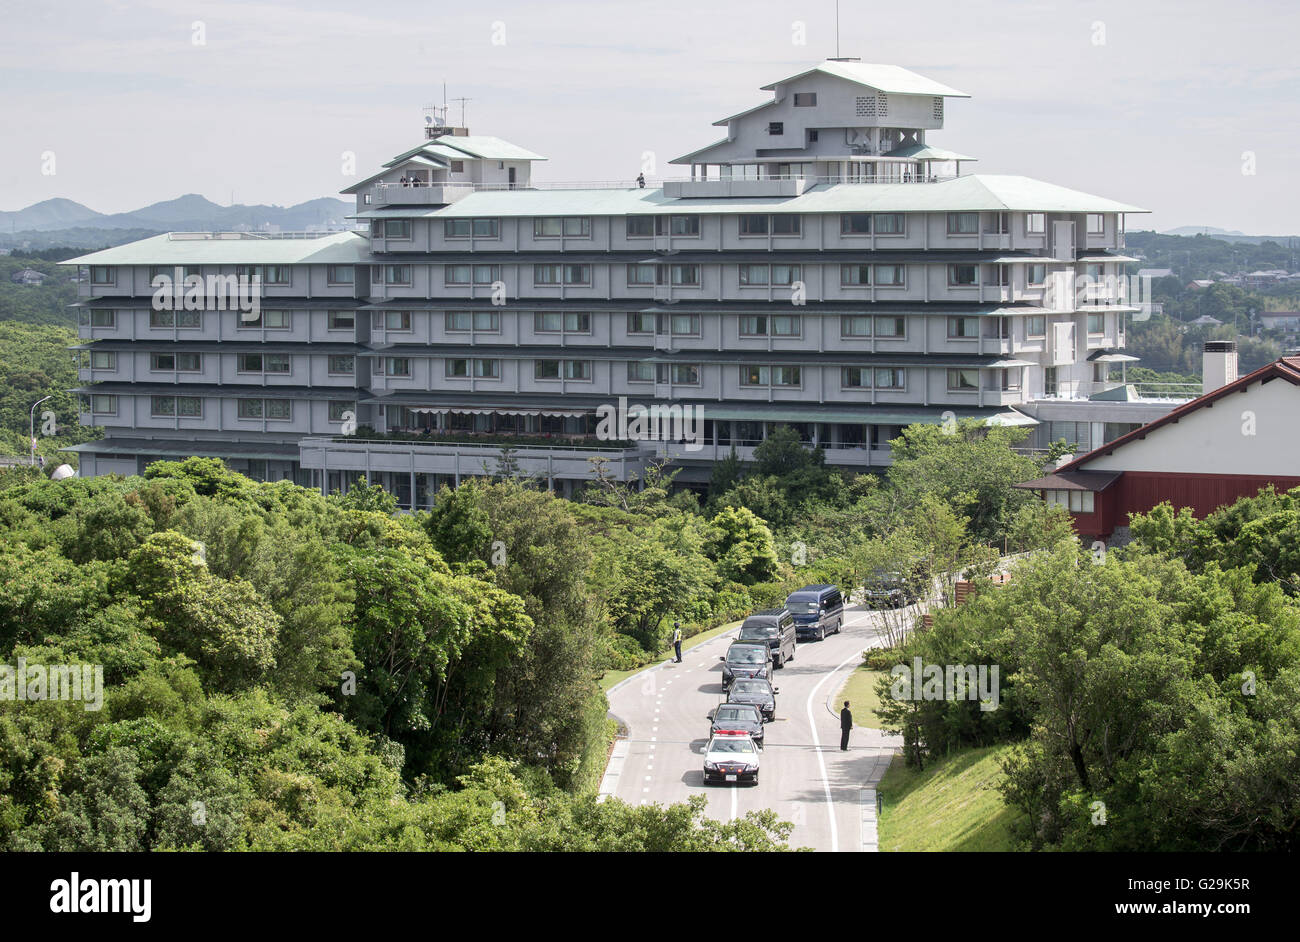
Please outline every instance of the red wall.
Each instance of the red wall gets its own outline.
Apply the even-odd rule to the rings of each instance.
[[[1126,525],[1129,513],[1146,513],[1157,504],[1167,500],[1176,508],[1189,506],[1197,518],[1203,517],[1223,506],[1232,504],[1241,497],[1253,496],[1270,483],[1280,492],[1300,486],[1300,477],[1244,475],[1181,474],[1174,473],[1126,471],[1110,489],[1117,492],[1117,525]]]

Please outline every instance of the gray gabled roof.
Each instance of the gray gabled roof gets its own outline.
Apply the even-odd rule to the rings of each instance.
[[[774,90],[777,85],[789,83],[816,72],[820,72],[887,93],[969,98],[968,94],[944,85],[897,65],[828,60],[810,69],[762,87],[763,90]]]
[[[282,238],[272,234],[248,233],[168,233],[109,248],[59,263],[65,265],[130,265],[205,264],[209,265],[268,264],[359,264],[368,262],[369,239],[366,235],[350,231],[322,234],[318,237],[300,237]]]

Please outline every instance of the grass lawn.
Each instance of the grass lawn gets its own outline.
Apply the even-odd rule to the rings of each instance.
[[[904,767],[901,756],[896,756],[878,788],[884,800],[878,826],[880,851],[1015,851],[1011,825],[1021,816],[1019,812],[1005,807],[995,787],[1003,776],[997,759],[1012,746],[1004,745],[970,750],[937,761],[919,772]]]
[[[874,711],[880,702],[875,689],[876,681],[882,676],[886,676],[887,672],[869,669],[864,666],[858,666],[850,675],[832,703],[837,709],[842,706],[844,700],[850,700],[855,725],[863,728],[880,729],[880,721]]]
[[[740,626],[741,621],[733,621],[685,639],[683,643],[683,652],[688,651],[697,645]],[[656,657],[645,665],[632,670],[618,671],[607,671],[600,679],[600,688],[607,692],[618,683],[625,679],[658,662],[662,658]],[[668,656],[671,648],[662,656]]]

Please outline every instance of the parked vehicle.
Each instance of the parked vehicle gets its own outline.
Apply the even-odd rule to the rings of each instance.
[[[806,586],[790,594],[786,600],[785,606],[794,619],[798,640],[810,639],[824,640],[827,634],[839,633],[842,628],[844,615],[844,598],[836,585],[821,584]]]
[[[760,751],[752,739],[745,734],[720,734],[710,738],[705,750],[703,770],[705,784],[716,783],[737,783],[748,782],[757,785],[760,765]]]
[[[749,735],[761,748],[764,740],[764,727],[761,713],[757,706],[751,704],[731,703],[723,703],[718,705],[714,712],[708,715],[711,724],[710,735],[743,733]]]
[[[879,570],[873,573],[864,586],[864,603],[873,608],[898,608],[917,602],[918,596],[909,579],[902,573]]]
[[[770,649],[773,666],[779,669],[795,657],[797,636],[795,620],[787,609],[769,609],[756,612],[747,617],[742,624],[738,637],[739,642],[751,642],[764,644]]]
[[[723,689],[727,689],[733,682],[740,679],[761,678],[768,679],[771,663],[767,644],[735,641],[731,644],[726,654],[720,658],[723,662]]]

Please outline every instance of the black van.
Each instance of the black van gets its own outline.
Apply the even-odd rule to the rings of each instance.
[[[844,602],[842,594],[837,586],[824,584],[803,587],[788,596],[785,606],[794,618],[797,636],[801,640],[812,638],[823,641],[827,634],[840,632],[843,622]]]
[[[795,621],[790,612],[783,609],[770,609],[756,612],[747,617],[742,624],[737,641],[742,642],[764,643],[769,647],[774,667],[779,668],[794,658],[797,637]]]

